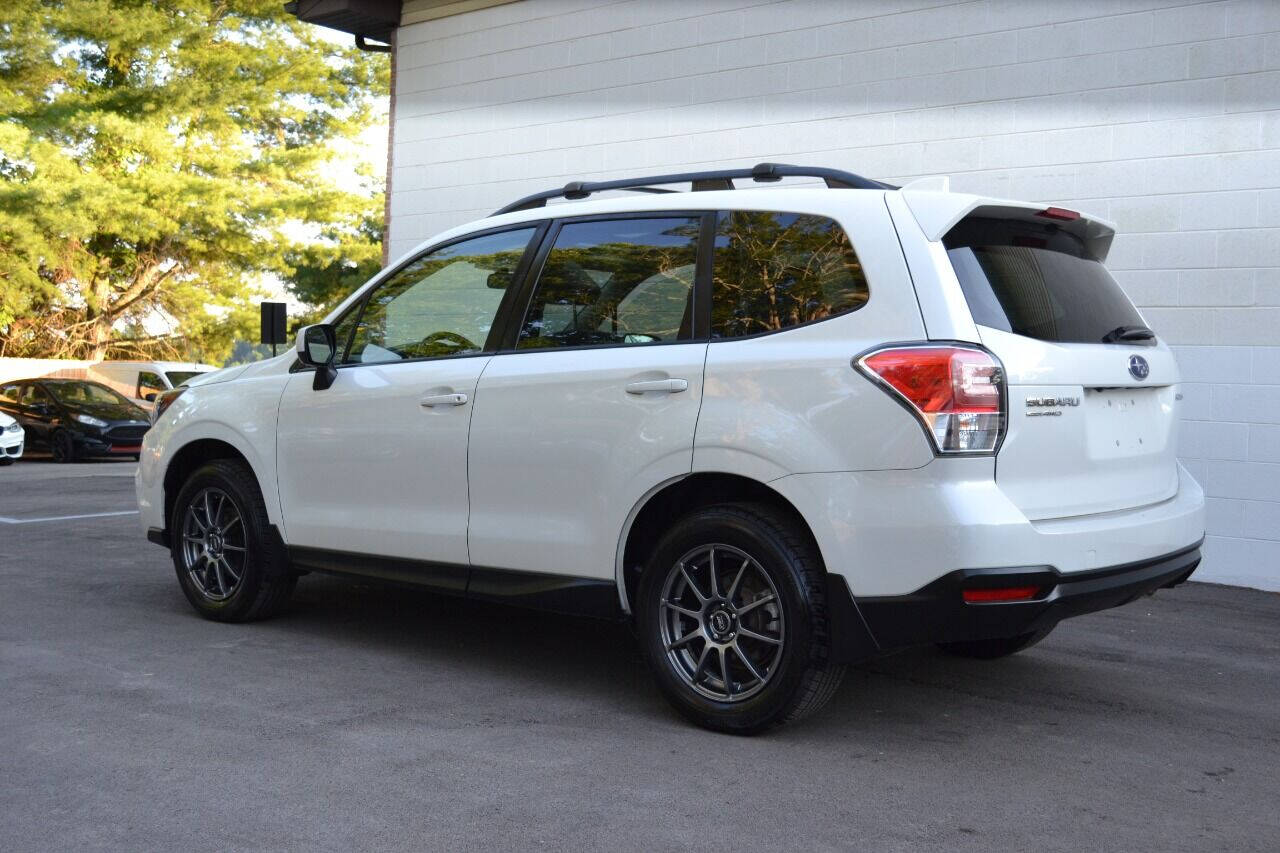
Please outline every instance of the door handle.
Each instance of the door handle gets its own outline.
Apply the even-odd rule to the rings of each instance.
[[[678,393],[688,389],[688,383],[685,379],[674,378],[660,380],[638,381],[628,383],[625,387],[625,391],[629,394],[639,395],[650,392]]]
[[[468,396],[463,393],[449,393],[424,397],[420,402],[420,406],[429,408],[439,406],[460,406],[468,403]]]

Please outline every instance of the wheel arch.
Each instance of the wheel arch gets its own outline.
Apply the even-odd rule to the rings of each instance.
[[[172,516],[177,495],[190,475],[204,464],[219,459],[229,459],[243,463],[252,474],[265,498],[267,494],[255,468],[246,455],[232,444],[222,439],[206,437],[189,441],[174,453],[165,471],[163,482],[164,508],[164,520],[167,527]],[[267,508],[270,512],[271,501],[266,499]]]
[[[676,520],[697,508],[722,503],[754,503],[769,506],[794,523],[808,538],[819,556],[821,552],[811,527],[801,513],[788,499],[765,483],[742,475],[719,472],[697,472],[656,486],[643,496],[629,514],[619,541],[615,571],[619,597],[623,611],[629,614],[648,547]]]

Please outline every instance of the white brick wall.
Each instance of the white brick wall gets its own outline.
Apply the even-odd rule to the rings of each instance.
[[[393,257],[441,229],[475,218],[524,193],[578,179],[781,160],[830,165],[897,182],[948,172],[956,189],[1066,204],[1115,220],[1120,228],[1110,265],[1152,323],[1174,344],[1186,379],[1182,457],[1210,494],[1209,535],[1202,578],[1280,590],[1280,3],[1275,0],[979,0],[973,3],[938,0],[625,0],[529,0],[399,30],[390,237]]]

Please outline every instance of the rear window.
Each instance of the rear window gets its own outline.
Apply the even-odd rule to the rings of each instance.
[[[1155,338],[1117,340],[1123,330],[1146,329],[1141,316],[1101,262],[1088,252],[1082,240],[1054,225],[975,217],[960,222],[943,240],[976,323],[1044,341],[1067,343],[1101,343],[1122,342],[1127,345],[1154,345]]]
[[[166,375],[171,385],[175,388],[197,376],[203,375],[204,371],[166,371]]]

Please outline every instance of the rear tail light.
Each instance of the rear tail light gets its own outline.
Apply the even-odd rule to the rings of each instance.
[[[917,345],[881,349],[860,357],[856,363],[861,370],[906,404],[918,417],[938,452],[943,454],[992,453],[998,446],[1005,424],[1004,379],[1000,364],[990,352],[974,347],[955,345]]]

